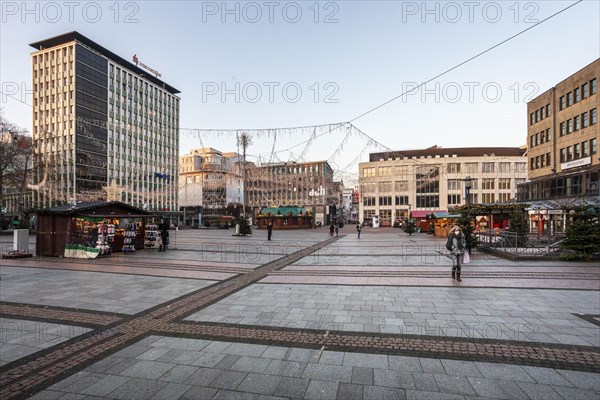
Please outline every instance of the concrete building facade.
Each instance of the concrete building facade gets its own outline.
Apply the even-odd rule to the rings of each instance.
[[[191,225],[198,223],[200,213],[207,217],[225,215],[227,206],[231,204],[240,205],[244,202],[243,178],[241,172],[241,157],[235,152],[224,153],[213,148],[192,149],[189,154],[180,157],[179,172],[179,197],[180,207],[184,214],[185,223]]]
[[[38,50],[32,54],[33,98],[33,140],[35,173],[34,204],[38,207],[48,207],[74,200],[89,201],[106,199],[105,187],[111,185],[122,188],[121,200],[135,206],[160,211],[177,210],[177,195],[179,132],[179,91],[156,77],[158,73],[138,67],[135,55],[133,64],[77,32],[72,32],[30,44]]]
[[[471,186],[470,193],[471,204],[480,203],[506,202],[515,198],[517,184],[524,182],[527,176],[527,162],[524,156],[526,152],[525,148],[514,147],[500,148],[443,148],[435,146],[427,149],[399,151],[370,154],[369,162],[359,163],[359,217],[362,222],[369,221],[373,217],[379,217],[381,226],[390,226],[398,221],[427,214],[436,211],[446,211],[450,208],[466,204],[465,183],[468,177]]]

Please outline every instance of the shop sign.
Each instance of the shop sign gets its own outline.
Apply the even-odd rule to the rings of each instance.
[[[586,165],[591,164],[591,157],[588,157],[584,158],[564,163],[561,164],[561,169],[564,170],[582,166]]]

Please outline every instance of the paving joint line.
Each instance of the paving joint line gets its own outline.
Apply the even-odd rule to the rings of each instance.
[[[122,314],[98,312],[89,310],[69,309],[61,307],[54,307],[16,303],[0,302],[0,317],[11,319],[24,319],[34,321],[61,324],[75,325],[94,329],[100,327],[109,325],[122,320],[128,316]]]

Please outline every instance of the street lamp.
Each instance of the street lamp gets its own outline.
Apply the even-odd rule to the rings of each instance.
[[[470,191],[472,187],[472,183],[471,178],[472,177],[468,176],[463,179],[465,183],[466,198],[467,206],[467,216],[470,222]]]

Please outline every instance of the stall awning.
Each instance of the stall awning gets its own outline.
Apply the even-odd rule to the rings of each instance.
[[[450,214],[447,212],[437,212],[437,211],[432,213],[434,219],[438,219],[449,218],[456,219],[461,217],[461,214]]]
[[[586,197],[556,199],[551,199],[535,201],[531,202],[528,208],[525,208],[526,211],[551,210],[570,210],[579,207],[600,207],[600,199],[596,196],[588,196]]]
[[[447,210],[415,210],[417,211],[412,211],[411,214],[413,218],[424,218],[428,215],[434,213],[446,212],[447,214]]]

